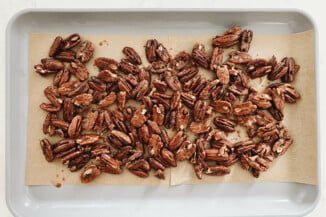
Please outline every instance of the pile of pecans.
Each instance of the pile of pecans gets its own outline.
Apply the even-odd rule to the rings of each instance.
[[[79,34],[74,34],[64,39],[60,36],[56,37],[49,51],[49,57],[41,59],[41,64],[35,65],[35,71],[44,76],[54,74],[53,85],[46,88],[44,93],[50,103],[43,103],[39,106],[47,113],[43,126],[43,133],[52,136],[56,135],[63,138],[52,145],[48,139],[41,140],[40,144],[47,162],[59,159],[73,172],[86,166],[80,177],[82,183],[88,183],[104,172],[112,174],[121,174],[124,167],[139,177],[148,177],[150,171],[154,169],[154,176],[160,179],[165,179],[164,169],[177,166],[177,161],[189,161],[193,166],[197,177],[201,180],[202,174],[218,176],[229,174],[231,165],[239,161],[243,169],[250,171],[256,177],[269,168],[269,163],[279,156],[284,154],[293,142],[286,129],[281,122],[284,116],[283,111],[285,103],[295,103],[301,96],[290,83],[294,80],[299,68],[292,57],[285,57],[279,63],[274,56],[269,60],[259,58],[254,60],[248,53],[253,36],[252,31],[234,27],[212,40],[213,51],[211,56],[206,52],[203,44],[196,43],[190,53],[183,51],[172,58],[166,47],[155,39],[148,40],[144,48],[149,65],[143,67],[141,57],[132,47],[124,47],[122,51],[125,57],[119,61],[104,57],[96,58],[94,62],[99,71],[98,75],[89,77],[89,72],[84,64],[93,57],[94,45],[88,40],[82,42]],[[233,143],[227,139],[228,133],[234,132],[237,125],[246,127],[249,140]],[[248,84],[250,79],[258,78],[266,75],[270,81],[278,81],[269,85],[263,93]],[[199,73],[201,67],[211,71],[215,76],[215,80],[209,80]],[[224,48],[236,47],[240,50],[229,52],[229,59],[223,60]],[[197,136],[193,142],[189,140],[189,131]],[[138,103],[140,106],[132,106],[127,102]]]

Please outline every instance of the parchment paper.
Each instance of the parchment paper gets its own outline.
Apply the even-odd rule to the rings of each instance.
[[[231,174],[220,177],[203,175],[203,180],[198,180],[191,165],[187,162],[178,162],[178,167],[165,170],[166,180],[160,180],[152,175],[148,178],[144,179],[137,177],[126,170],[121,175],[103,174],[89,184],[96,185],[163,185],[196,184],[227,182],[296,182],[317,185],[317,174],[316,102],[315,97],[314,44],[314,34],[312,30],[306,32],[283,35],[254,35],[249,53],[254,57],[270,58],[274,54],[279,60],[286,56],[292,56],[301,67],[293,84],[303,97],[294,104],[285,104],[285,117],[283,123],[288,129],[290,134],[294,139],[294,143],[289,149],[286,154],[273,161],[270,165],[270,169],[260,175],[258,179],[253,177],[249,172],[242,169],[239,164],[231,166]],[[47,101],[43,93],[44,88],[52,84],[53,76],[43,77],[34,72],[33,66],[39,63],[41,58],[46,57],[50,46],[55,36],[64,34],[45,34],[31,33],[30,37],[29,58],[29,98],[26,173],[25,185],[53,185],[57,183],[73,185],[80,185],[80,171],[72,173],[59,160],[49,163],[45,160],[38,142],[45,137],[52,141],[58,141],[58,137],[48,137],[42,134],[42,126],[46,113],[39,108],[40,103]],[[211,53],[211,40],[214,35],[152,36],[87,35],[82,35],[82,39],[92,41],[95,46],[94,58],[86,65],[91,75],[97,75],[98,71],[93,64],[94,59],[101,56],[113,58],[119,61],[123,56],[121,49],[126,46],[131,46],[141,55],[144,65],[148,64],[145,57],[144,44],[149,38],[155,38],[166,46],[172,56],[183,50],[190,53],[195,42],[200,42],[206,45],[207,52]],[[246,134],[243,128],[239,127],[236,133],[229,134],[228,139],[234,142],[246,139]],[[270,83],[266,78],[252,80],[250,84],[262,90]],[[200,68],[200,72],[211,79],[213,74]]]

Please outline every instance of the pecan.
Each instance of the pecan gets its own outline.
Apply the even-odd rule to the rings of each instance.
[[[187,128],[189,121],[190,117],[190,113],[189,110],[184,107],[181,107],[178,111],[176,115],[176,130],[178,131],[187,129]]]
[[[256,93],[258,94],[254,94],[250,99],[256,106],[257,104],[257,107],[262,109],[266,109],[272,106],[271,102],[272,98],[270,95],[262,93]]]
[[[276,120],[280,121],[282,120],[284,116],[283,111],[285,104],[285,99],[284,95],[280,94],[278,90],[275,88],[273,88],[273,89],[269,91],[272,98],[272,105],[269,109],[269,111]]]
[[[201,78],[197,84],[195,83],[193,84],[192,89],[194,95],[197,95],[207,86],[208,82],[206,79],[207,78]]]
[[[172,152],[165,148],[163,148],[161,152],[161,156],[163,160],[167,162],[170,165],[168,166],[176,167],[177,165],[175,158],[175,156]]]
[[[220,176],[226,175],[230,173],[230,168],[229,168],[225,166],[210,166],[205,170],[202,172],[207,175]]]
[[[194,121],[201,121],[208,117],[212,113],[212,109],[209,105],[208,107],[208,103],[204,101],[198,100],[195,105],[194,108],[193,113],[193,117]]]
[[[151,66],[150,71],[155,74],[160,74],[165,72],[168,68],[167,69],[167,64],[165,62],[159,61],[154,61],[156,62],[152,62]]]
[[[83,93],[83,94],[78,95],[73,98],[72,100],[73,104],[80,107],[83,106],[87,106],[91,104],[93,100],[93,96],[90,94]]]
[[[145,51],[147,59],[150,63],[156,61],[157,59],[156,49],[158,48],[158,43],[156,39],[152,39],[147,41],[145,47]]]
[[[147,122],[149,129],[151,133],[161,134],[161,129],[160,129],[158,124],[154,121],[148,120]]]
[[[76,34],[73,34],[64,39],[62,43],[61,49],[63,50],[67,50],[73,47],[74,47],[80,43],[81,41],[79,34],[75,33]]]
[[[174,57],[175,58],[171,60],[171,64],[174,68],[176,70],[180,70],[184,68],[190,61],[190,56],[187,52],[183,51],[179,53]]]
[[[125,73],[127,74],[131,73],[131,74],[135,75],[139,74],[140,70],[137,65],[133,64],[133,63],[126,59],[121,59],[120,66],[120,70]]]
[[[51,57],[53,57],[60,49],[62,44],[63,38],[61,36],[57,36],[54,40],[49,50],[48,56],[49,55]]]
[[[81,173],[80,178],[81,182],[84,183],[88,183],[92,181],[97,177],[99,176],[101,172],[95,164],[93,164],[85,168],[83,172]]]
[[[84,81],[84,80],[88,79],[89,73],[86,67],[78,60],[73,60],[75,61],[70,62],[68,69],[70,73],[76,76],[80,81]]]
[[[271,153],[271,146],[263,142],[261,142],[258,144],[257,145],[255,150],[259,156],[264,158],[270,155]]]
[[[164,129],[162,129],[161,132],[161,137],[164,144],[165,145],[167,146],[170,142],[170,139],[168,135],[166,130]]]
[[[232,155],[231,153],[226,161],[223,161],[219,162],[219,165],[228,167],[234,164],[239,161],[238,155],[236,153],[232,153]]]
[[[291,103],[295,103],[297,99],[300,99],[301,97],[300,95],[291,84],[281,83],[273,83],[275,84],[271,84],[268,88],[272,89],[275,88],[276,88],[278,93],[282,96],[284,96],[286,102]]]
[[[214,80],[208,83],[203,89],[200,93],[199,96],[200,99],[205,100],[209,98],[214,90],[215,89],[216,89],[219,84],[220,83],[218,79],[217,79],[215,80]]]
[[[181,95],[179,91],[177,91],[173,93],[170,104],[170,108],[171,110],[176,109],[181,107]]]
[[[155,79],[153,82],[154,87],[159,91],[164,92],[167,90],[167,84],[166,82],[161,80]]]
[[[87,154],[83,154],[78,156],[73,159],[71,159],[65,162],[64,164],[68,164],[68,168],[70,168],[70,171],[73,172],[78,170],[82,168],[88,163],[90,159],[90,155],[86,153]]]
[[[229,59],[230,62],[235,63],[241,64],[244,63],[248,63],[252,58],[248,53],[244,52],[236,51],[231,51],[233,52],[229,53],[230,58]]]
[[[233,106],[233,114],[236,115],[247,115],[252,113],[256,111],[257,107],[258,106],[254,105],[249,101],[247,102],[241,103]]]
[[[138,135],[139,141],[143,143],[143,144],[147,144],[148,142],[150,137],[149,130],[148,126],[145,123],[143,126],[138,129]]]
[[[164,122],[165,112],[164,106],[161,104],[157,105],[154,105],[152,111],[152,120],[158,124],[159,126],[163,125]]]
[[[198,74],[198,68],[195,66],[191,66],[186,68],[184,68],[181,72],[180,71],[177,75],[181,83],[184,83],[188,81]]]
[[[221,66],[217,66],[215,69],[217,77],[219,80],[221,84],[228,84],[230,79],[229,71],[227,66],[225,65]]]
[[[134,91],[135,91],[131,85],[125,80],[127,79],[121,78],[120,79],[118,83],[118,87],[120,91],[126,91],[128,95],[131,95],[131,92]]]
[[[69,126],[69,123],[59,119],[52,119],[51,121],[52,125],[61,129],[64,131],[67,131]]]
[[[179,80],[174,71],[170,70],[166,70],[168,71],[165,71],[164,76],[166,82],[170,88],[174,91],[179,91],[181,88],[181,84]]]
[[[209,141],[213,139],[217,141],[223,139],[225,136],[224,132],[217,129],[211,128],[208,132],[203,135],[203,138],[205,141]]]
[[[84,63],[89,61],[93,56],[94,51],[94,47],[93,43],[88,40],[87,40],[83,42],[80,47],[77,51],[76,54],[76,58],[80,59],[80,61]]]
[[[213,49],[211,61],[210,66],[210,70],[214,71],[214,70],[216,71],[219,65],[220,66],[221,66],[223,61],[223,49],[218,47],[217,47]]]
[[[288,70],[288,66],[286,64],[286,60],[283,59],[283,60],[275,65],[272,70],[271,73],[268,74],[268,79],[273,81],[278,79],[282,77],[286,74]]]
[[[118,109],[123,110],[125,107],[126,102],[127,98],[127,93],[124,91],[120,91],[117,95],[117,105]]]
[[[75,51],[69,50],[65,50],[67,51],[62,51],[58,52],[55,56],[56,59],[66,62],[70,62],[74,60],[75,60],[75,55],[76,55]]]
[[[116,130],[112,130],[110,134],[110,139],[115,138],[113,139],[117,139],[121,144],[127,145],[130,145],[132,142],[131,138],[128,135],[121,131]]]
[[[148,153],[152,156],[158,156],[160,153],[160,151],[163,146],[163,144],[160,136],[156,134],[152,134],[149,140],[148,145]]]
[[[99,131],[100,129],[103,125],[105,117],[105,113],[104,111],[100,111],[94,124],[93,129],[95,131]]]
[[[151,167],[152,168],[158,170],[163,170],[161,171],[165,170],[165,166],[160,162],[157,160],[153,158],[149,158],[149,163]]]
[[[147,118],[145,115],[147,112],[147,110],[145,106],[143,105],[139,107],[134,113],[134,115],[131,120],[131,124],[135,127],[139,128],[140,127],[146,122]]]
[[[148,70],[147,70],[143,68],[142,68],[139,73],[138,76],[138,77],[140,81],[147,80],[149,85],[150,85],[151,81],[151,75]]]
[[[288,83],[294,81],[295,77],[295,74],[299,71],[300,67],[300,66],[295,64],[295,62],[294,58],[290,57],[286,57],[281,61],[284,61],[288,68],[287,73],[280,79],[284,82]]]
[[[95,65],[101,70],[109,70],[115,72],[117,71],[119,67],[119,63],[113,59],[102,57],[98,57],[100,58],[95,59]]]
[[[101,80],[104,81],[111,83],[111,82],[115,82],[119,81],[119,78],[117,74],[110,70],[100,70],[100,71],[97,77]]]
[[[149,89],[149,82],[146,80],[141,80],[135,89],[134,88],[131,94],[131,97],[137,99],[135,100],[140,100],[145,96]]]
[[[241,141],[234,144],[235,149],[236,147],[236,152],[239,154],[241,154],[245,152],[247,152],[251,150],[256,146],[254,142],[252,140],[249,140],[245,141]]]
[[[183,132],[185,131],[178,131],[178,133],[173,136],[175,137],[173,137],[168,145],[169,150],[174,151],[179,148],[182,144],[187,138],[187,135]]]
[[[40,145],[42,149],[45,159],[49,162],[51,162],[55,159],[54,158],[52,147],[52,144],[46,139],[44,139],[40,141]]]
[[[284,154],[286,152],[293,142],[293,140],[291,138],[287,137],[283,138],[278,139],[273,145],[272,148],[273,153],[277,154],[276,155],[276,156],[280,156]]]
[[[261,111],[257,111],[257,116],[256,114],[255,119],[258,125],[263,126],[268,124],[274,121],[273,120],[273,119],[263,112]]]
[[[85,145],[94,144],[99,140],[99,136],[95,134],[87,134],[89,135],[84,135],[76,139],[76,143],[80,145]]]
[[[226,132],[234,132],[235,130],[235,126],[236,128],[237,123],[227,118],[223,117],[216,117],[214,120],[214,124],[220,129]]]
[[[127,82],[133,86],[134,87],[136,87],[138,84],[139,83],[137,78],[133,75],[132,74],[128,74],[126,78],[125,78]]]
[[[111,92],[111,93],[99,102],[97,107],[100,108],[108,107],[114,103],[115,102],[117,97],[115,92]]]
[[[97,77],[93,76],[92,75],[88,81],[88,83],[91,89],[93,89],[99,92],[105,92],[106,90],[106,85],[102,80]]]
[[[226,48],[230,47],[239,43],[239,41],[241,33],[241,27],[236,26],[228,30],[221,36],[216,36],[213,40],[213,46],[221,47],[222,48]]]
[[[166,114],[165,113],[164,126],[169,129],[174,127],[174,126],[176,122],[176,115],[177,111],[175,110],[168,110]]]
[[[228,114],[232,113],[232,106],[229,102],[225,101],[222,101],[216,100],[212,102],[211,105],[214,111],[220,113],[224,114]]]
[[[75,147],[76,144],[74,140],[72,139],[63,139],[61,140],[55,144],[54,145],[53,152],[56,156],[56,158],[60,158],[60,157],[64,156],[64,154],[62,154],[63,153],[67,151],[68,150],[70,150]],[[61,152],[61,155],[58,156],[58,154],[60,154]]]
[[[176,154],[176,159],[180,161],[184,161],[190,159],[194,154],[196,150],[196,144],[192,143],[189,141],[185,141],[177,151]]]
[[[121,167],[120,163],[111,156],[108,154],[102,154],[101,156],[101,160],[99,165],[99,169],[104,172],[114,174],[118,174],[122,173]]]
[[[110,147],[106,144],[96,144],[92,145],[92,150],[90,151],[91,155],[91,158],[95,158],[100,156],[102,154],[108,154],[112,151],[110,151]]]
[[[63,101],[60,97],[60,95],[58,91],[59,90],[50,86],[44,89],[44,94],[51,103],[55,106],[60,107],[63,102]]]
[[[224,145],[218,149],[216,148],[209,148],[205,149],[205,160],[208,161],[224,161],[228,160],[229,156],[228,153],[229,151],[226,145]]]
[[[199,65],[203,67],[204,68],[208,69],[210,65],[210,58],[205,52],[205,46],[202,44],[196,43],[193,48],[191,56],[193,62],[197,65]]]
[[[190,125],[190,130],[194,133],[199,134],[204,133],[209,131],[211,127],[210,127],[212,120],[208,120],[210,119],[199,122],[192,122]]]
[[[68,129],[68,135],[71,137],[79,137],[80,134],[82,129],[82,116],[80,115],[78,115],[74,117],[71,122]]]
[[[129,61],[135,64],[140,65],[142,64],[142,61],[139,55],[133,48],[129,47],[124,47],[122,51],[127,57]]]
[[[181,99],[184,105],[185,105],[190,108],[193,108],[196,102],[196,96],[193,95],[189,93],[186,93],[182,92],[181,95]]]
[[[135,170],[129,169],[130,172],[139,177],[144,178],[148,177],[149,176],[148,172],[141,169],[133,169]]]
[[[156,49],[156,53],[157,55],[163,62],[168,63],[170,60],[170,55],[167,50],[163,45],[164,44],[159,43]]]
[[[242,34],[241,35],[240,51],[243,52],[248,52],[249,50],[253,35],[253,34],[252,30],[243,30]]]
[[[269,123],[268,125],[262,126],[257,129],[257,135],[260,139],[261,137],[263,141],[268,142],[272,142],[279,138],[279,131],[274,123]]]
[[[133,161],[128,161],[126,165],[127,170],[128,169],[135,170],[140,169],[144,171],[150,171],[150,165],[146,160],[141,158],[142,159],[140,159]]]
[[[248,157],[244,155],[243,154],[245,160],[249,166],[259,171],[263,172],[267,170],[269,168],[268,161],[262,158],[257,155],[249,157]]]
[[[42,75],[45,75],[55,73],[60,70],[64,68],[64,64],[60,61],[52,58],[44,58],[40,60],[42,64],[35,65],[34,68],[36,72]]]
[[[143,148],[143,144],[140,142],[136,142],[136,149],[133,155],[131,155],[128,159],[128,161],[132,161],[136,159],[141,157],[142,155],[143,157],[144,152]]]
[[[158,169],[154,174],[154,176],[160,179],[165,179],[164,171],[160,169]]]
[[[55,133],[55,126],[53,126],[52,122],[51,124],[52,119],[56,119],[57,118],[55,114],[49,113],[48,113],[43,123],[43,133],[45,134],[49,134],[49,136],[53,136]]]
[[[57,73],[56,74],[53,81],[53,85],[56,86],[60,87],[62,84],[68,82],[70,78],[70,74],[69,70],[63,69],[61,70]]]
[[[260,59],[255,59],[248,62],[247,65],[247,71],[250,76],[252,79],[264,76],[268,74],[268,78],[271,74],[272,70],[272,66],[270,65],[269,64],[266,59],[258,58]]]

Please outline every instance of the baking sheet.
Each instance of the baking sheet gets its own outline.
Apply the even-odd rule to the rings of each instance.
[[[317,160],[316,123],[314,67],[313,30],[301,33],[286,35],[255,35],[249,53],[254,57],[261,57],[270,58],[274,53],[279,59],[285,56],[293,56],[301,68],[294,84],[303,97],[296,105],[286,104],[284,124],[288,129],[295,142],[285,155],[275,160],[270,164],[271,168],[266,172],[261,174],[259,179],[254,178],[248,171],[242,170],[238,164],[231,167],[231,174],[223,177],[215,177],[203,176],[203,180],[199,181],[195,176],[192,166],[186,162],[178,162],[178,167],[165,172],[166,180],[162,181],[152,176],[146,179],[137,177],[127,171],[119,175],[103,174],[90,184],[127,185],[172,185],[188,183],[199,183],[238,182],[297,182],[317,185]],[[29,76],[29,102],[26,174],[25,185],[50,185],[58,183],[67,184],[80,184],[79,177],[80,172],[71,173],[58,161],[51,163],[46,163],[39,145],[39,140],[45,137],[42,132],[42,126],[46,113],[39,108],[39,103],[48,101],[43,94],[43,89],[52,83],[52,76],[45,78],[34,72],[33,65],[39,63],[40,59],[46,56],[54,37],[62,34],[30,34]],[[143,46],[148,39],[154,36],[129,36],[105,35],[82,35],[83,40],[88,39],[95,43],[95,58],[102,56],[113,58],[118,60],[123,56],[121,51],[124,46],[130,46],[140,53],[143,61],[146,60]],[[212,35],[180,36],[155,36],[155,38],[167,47],[172,55],[182,50],[190,52],[194,43],[198,41],[205,44],[209,53]],[[87,66],[91,75],[96,75],[98,72],[91,59]],[[262,88],[268,83],[263,79],[256,79],[255,83]],[[59,138],[51,138],[51,142]],[[202,68],[200,73],[206,73]],[[235,134],[234,139],[238,139]]]

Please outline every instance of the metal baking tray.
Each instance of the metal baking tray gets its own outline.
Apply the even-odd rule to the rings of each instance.
[[[76,32],[80,33],[129,34],[161,34],[165,35],[176,34],[214,34],[221,32],[234,25],[239,25],[251,29],[256,33],[261,34],[294,33],[316,28],[310,17],[303,12],[294,10],[258,10],[184,9],[114,10],[101,9],[77,10],[48,9],[32,10],[28,9],[20,12],[11,18],[7,27],[6,37],[6,198],[9,209],[16,216],[34,217],[43,216],[51,217],[64,216],[154,216],[271,216],[302,216],[313,210],[319,200],[320,186],[292,183],[233,183],[202,185],[185,185],[169,187],[129,186],[64,186],[58,189],[52,186],[24,186],[26,149],[28,88],[28,51],[29,33],[33,32],[56,33],[69,33]],[[316,62],[316,76],[318,77],[318,66]],[[320,156],[318,160],[320,166]]]

